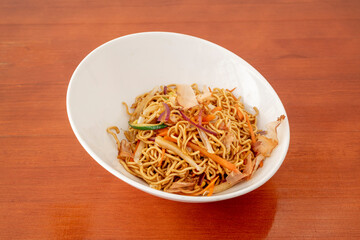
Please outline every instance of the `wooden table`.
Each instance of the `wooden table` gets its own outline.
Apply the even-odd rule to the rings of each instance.
[[[360,233],[360,58],[360,2],[335,0],[319,1],[306,0],[248,1],[52,1],[28,1],[0,0],[0,204],[0,239],[265,239],[360,239]],[[75,138],[67,118],[65,103],[67,86],[72,73],[81,60],[95,47],[114,38],[131,33],[154,30],[185,33],[212,41],[238,54],[261,72],[277,91],[287,111],[291,129],[291,142],[288,154],[282,166],[273,178],[260,188],[244,196],[221,202],[205,204],[189,204],[173,202],[148,195],[128,185],[107,172],[88,155]]]

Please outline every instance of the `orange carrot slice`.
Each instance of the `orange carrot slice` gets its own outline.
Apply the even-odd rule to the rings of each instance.
[[[202,190],[200,194],[202,194],[208,190],[209,190],[209,192],[207,196],[211,196],[213,192],[215,183],[216,181],[219,177],[218,175],[217,177],[216,177],[212,180],[211,181],[207,187]]]
[[[236,88],[235,86],[232,90],[226,89],[230,92],[233,92]]]
[[[214,115],[209,114],[211,115],[207,115],[202,118],[202,122],[209,122],[215,119],[217,117]]]
[[[242,121],[244,117],[240,110],[238,105],[235,105],[236,111],[237,109],[237,114],[239,118],[240,121]]]
[[[160,136],[166,136],[168,132],[169,128],[162,128],[164,129],[160,129],[157,131],[157,135]]]
[[[218,111],[221,111],[222,109],[222,107],[221,106],[217,106],[219,107],[215,107],[214,110],[213,108],[211,112],[214,113]]]
[[[158,166],[161,166],[164,159],[165,153],[165,148],[162,148],[162,153],[161,158],[159,162]]]

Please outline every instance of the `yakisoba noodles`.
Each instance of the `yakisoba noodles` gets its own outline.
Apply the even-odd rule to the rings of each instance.
[[[226,190],[241,181],[250,179],[258,168],[262,166],[264,159],[269,156],[278,143],[276,129],[285,117],[281,116],[274,122],[268,124],[267,131],[262,131],[257,128],[257,118],[259,111],[254,107],[255,115],[246,110],[239,97],[233,95],[233,90],[204,87],[201,91],[197,84],[189,85],[178,84],[158,87],[137,97],[131,106],[132,114],[125,103],[127,113],[130,117],[128,130],[124,132],[126,139],[119,141],[117,135],[121,131],[115,126],[106,129],[115,139],[118,151],[117,157],[124,168],[130,173],[144,180],[150,187],[167,192],[196,196],[200,195],[207,196]]]

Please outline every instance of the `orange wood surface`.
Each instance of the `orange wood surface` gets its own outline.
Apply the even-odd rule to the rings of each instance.
[[[176,1],[172,0],[152,1],[78,1],[74,0],[46,1],[0,0],[0,239],[303,239],[360,239],[360,5],[360,1],[325,0],[321,1],[306,0],[246,1]],[[67,86],[72,73],[81,60],[92,50],[103,43],[120,36],[141,31],[169,31],[190,34],[217,43],[244,58],[264,75],[280,96],[287,111],[291,129],[291,141],[288,154],[282,166],[273,178],[260,188],[246,195],[222,202],[203,204],[189,204],[169,201],[148,195],[126,184],[106,171],[90,157],[77,141],[68,122],[65,103]]]

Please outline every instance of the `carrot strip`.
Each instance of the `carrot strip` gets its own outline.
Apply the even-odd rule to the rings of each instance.
[[[236,96],[231,92],[230,92],[232,96],[235,100],[238,100]]]
[[[238,170],[234,164],[226,160],[215,154],[210,153],[205,149],[193,143],[189,142],[186,145],[197,151],[200,151],[201,154],[205,156],[210,158],[222,166],[232,171],[238,172]],[[172,142],[177,143],[177,140],[171,137],[165,136],[164,139]]]
[[[165,136],[164,139],[168,141],[170,141],[176,143],[177,143],[177,140],[176,139],[169,136]]]
[[[230,92],[233,92],[236,88],[235,86],[232,90],[226,89]]]
[[[212,120],[215,119],[215,115],[208,115],[203,118],[202,119],[202,125],[205,125],[210,123],[208,122]],[[196,121],[194,117],[191,117],[191,119],[195,124],[199,124],[197,120]]]
[[[136,152],[138,147],[140,143],[140,139],[139,141],[138,139],[136,147],[134,152]]]
[[[211,181],[204,189],[200,190],[197,192],[189,194],[191,196],[196,196],[201,195],[205,192],[210,188],[211,188],[213,184],[214,187],[216,180],[220,177],[218,176],[216,177],[212,180]],[[212,191],[211,195],[213,193],[213,189]],[[205,182],[204,180],[203,185]],[[210,196],[209,194],[208,196]]]
[[[162,128],[164,129],[160,129],[157,131],[157,135],[160,136],[166,136],[168,132],[168,128]]]
[[[214,115],[207,115],[202,118],[202,122],[209,122],[215,119],[217,117]]]
[[[216,177],[212,180],[211,181],[208,185],[207,187],[206,187],[197,194],[200,195],[202,194],[211,188],[214,187],[216,180],[220,177],[218,176]],[[208,196],[210,196],[209,194]],[[212,191],[213,193],[213,190]],[[209,192],[210,194],[210,191]]]
[[[240,110],[238,105],[235,105],[236,111],[237,109],[237,114],[239,118],[240,121],[242,121],[244,117]]]
[[[220,106],[216,107],[210,112],[214,113],[218,111],[221,111],[222,109],[222,107]]]
[[[212,91],[210,87],[209,86],[208,88],[211,93]]]
[[[162,148],[162,153],[161,158],[159,162],[158,166],[161,166],[164,159],[165,153],[165,148]]]
[[[249,120],[248,115],[245,113],[246,120],[248,125],[251,136],[252,142],[254,145],[256,141],[254,132]]]
[[[211,196],[213,194],[214,188],[214,183],[209,189],[209,194],[208,192],[207,196]]]

